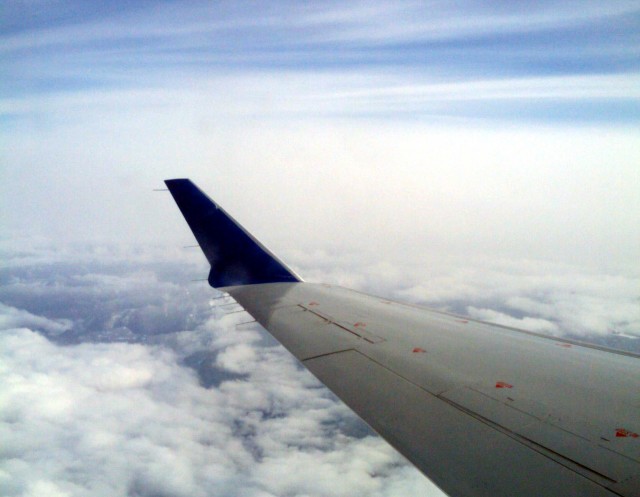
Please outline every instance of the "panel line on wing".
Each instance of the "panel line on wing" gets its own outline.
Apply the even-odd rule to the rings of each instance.
[[[441,395],[436,395],[439,399],[464,413],[521,443],[528,446],[532,449],[544,456],[549,458],[569,469],[588,478],[604,487],[615,483],[619,481],[608,476],[558,452],[550,448],[524,436],[492,420]]]
[[[310,308],[310,305],[318,305],[317,303],[313,302],[308,305],[298,304],[299,307],[319,317],[328,323],[333,325],[372,344],[380,343],[385,341],[385,339],[366,331],[365,328],[365,324],[360,322],[354,323],[353,327],[350,327],[332,317]]]
[[[510,495],[558,495],[568,485],[575,490],[571,495],[591,496],[622,495],[629,497],[634,494],[619,494],[608,487],[616,482],[592,471],[534,445],[516,434],[446,399],[437,396],[369,357],[359,349],[336,353],[303,362],[305,366],[372,427],[401,452],[412,454],[419,447],[437,446],[442,451],[446,452],[448,463],[443,463],[439,457],[431,457],[427,450],[414,462],[437,484],[446,483],[443,488],[454,495],[480,495],[481,488],[486,491],[481,495],[509,495],[506,490],[523,490]],[[541,473],[547,492],[532,493],[543,489],[534,482],[520,477],[518,462],[525,458]],[[487,471],[498,459],[504,470],[503,479],[491,481],[493,493],[487,494]],[[453,477],[452,461],[465,470],[473,483],[471,488]],[[400,429],[390,431],[390,416],[399,423]],[[375,409],[379,403],[394,407],[389,411]],[[566,470],[563,476],[551,468],[555,466]],[[474,462],[467,466],[467,457]],[[507,452],[514,457],[504,457]],[[474,440],[483,444],[476,446]]]
[[[305,362],[311,360],[320,358],[328,356],[345,352],[353,351],[357,351],[356,350],[352,348],[349,348],[345,349],[339,350],[308,357],[304,358],[301,362]]]
[[[576,438],[576,443],[579,439],[583,444],[588,444],[590,448],[596,451],[599,446],[584,438],[551,424],[545,423],[543,419],[526,412],[514,409],[524,416],[531,417],[531,423],[520,424],[520,429],[516,426],[509,426],[494,419],[488,418],[479,412],[448,398],[449,391],[438,394],[430,392],[422,386],[371,357],[364,350],[356,349],[357,352],[379,366],[420,389],[426,394],[439,399],[464,413],[521,443],[577,473],[601,485],[608,485],[620,481],[632,471],[632,465],[627,465],[623,468],[618,468],[616,477],[608,476],[597,470],[580,462],[570,455],[561,453],[545,444],[538,442],[527,437],[525,427],[538,423],[544,423],[550,429],[561,431]],[[512,408],[481,392],[475,392],[496,403],[496,408],[512,409]],[[617,460],[618,465],[622,462]]]

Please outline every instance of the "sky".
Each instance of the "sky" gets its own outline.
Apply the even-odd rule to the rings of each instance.
[[[289,495],[304,496],[440,494],[256,327],[236,326],[242,314],[227,315],[208,301],[216,292],[190,280],[207,276],[204,258],[188,246],[194,240],[170,196],[161,190],[164,178],[189,177],[302,276],[522,328],[640,351],[640,306],[640,1],[430,2],[90,2],[0,1],[0,439],[12,441],[0,448],[0,487],[6,495],[171,495]],[[167,468],[181,468],[171,479]]]

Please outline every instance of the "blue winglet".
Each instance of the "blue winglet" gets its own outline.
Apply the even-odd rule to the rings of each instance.
[[[188,179],[172,179],[164,181],[192,231],[211,266],[208,281],[211,286],[215,288],[230,286],[282,282],[300,282],[300,278],[221,208]]]

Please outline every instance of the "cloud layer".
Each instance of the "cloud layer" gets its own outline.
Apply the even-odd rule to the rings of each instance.
[[[102,255],[102,266],[94,261],[94,274],[79,266],[68,267],[63,277],[56,266],[19,265],[4,271],[3,300],[20,300],[26,307],[41,308],[47,301],[50,315],[72,311],[68,303],[74,301],[82,313],[67,321],[44,317],[3,304],[0,335],[1,364],[0,377],[0,485],[7,496],[77,496],[89,494],[100,496],[261,496],[304,495],[315,496],[440,494],[434,487],[342,405],[273,340],[247,321],[246,314],[228,314],[233,308],[213,299],[204,307],[196,305],[216,295],[203,289],[190,301],[191,321],[180,321],[184,304],[173,300],[165,305],[165,318],[174,328],[158,332],[158,323],[150,319],[130,329],[131,323],[114,324],[120,315],[142,312],[156,301],[158,291],[171,294],[173,284],[148,274],[162,274],[162,265],[140,272]],[[81,323],[102,306],[114,313],[98,331]],[[31,299],[25,299],[25,288],[41,288]],[[71,291],[71,300],[62,298]]]
[[[89,494],[100,496],[325,496],[370,495],[375,496],[440,495],[439,491],[356,418],[244,313],[236,313],[237,306],[202,284],[188,280],[207,272],[202,260],[157,248],[35,247],[15,253],[5,248],[5,265],[0,271],[0,365],[0,485],[7,496],[77,496]],[[422,267],[399,262],[378,262],[368,253],[334,255],[318,252],[297,254],[293,259],[307,279],[343,284],[396,299],[417,302],[510,325],[640,351],[638,343],[637,279],[590,272],[579,267],[499,260],[463,261],[449,257],[433,258]]]
[[[233,496],[300,495],[337,496],[358,494],[397,495],[428,489],[429,485],[382,441],[371,436],[356,438],[341,433],[340,425],[351,415],[279,349],[249,347],[255,333],[236,334],[237,344],[227,344],[217,360],[221,368],[249,375],[245,381],[227,381],[214,390],[202,387],[193,371],[180,365],[175,354],[165,347],[130,344],[86,344],[64,347],[54,345],[42,336],[25,329],[2,330],[0,348],[3,352],[2,387],[2,459],[0,478],[6,496],[56,495],[139,496],[203,496],[212,494]],[[234,327],[215,322],[205,325],[200,334],[206,334],[212,348]],[[195,340],[185,335],[186,331],[177,340]]]

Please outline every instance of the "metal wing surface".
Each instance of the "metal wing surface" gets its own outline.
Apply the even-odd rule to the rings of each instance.
[[[188,180],[167,180],[167,184],[193,231],[194,224],[207,233],[216,254],[203,247],[209,261],[231,257],[235,274],[245,277],[222,288],[356,413],[430,479],[452,497],[547,496],[603,497],[608,496],[640,497],[640,358],[634,355],[514,329],[395,302],[330,285],[305,283],[278,260],[265,248]],[[266,254],[259,265],[239,254]],[[196,211],[183,208],[185,199],[198,198]],[[228,266],[227,261],[218,261],[211,268]],[[225,221],[215,222],[219,214]]]

